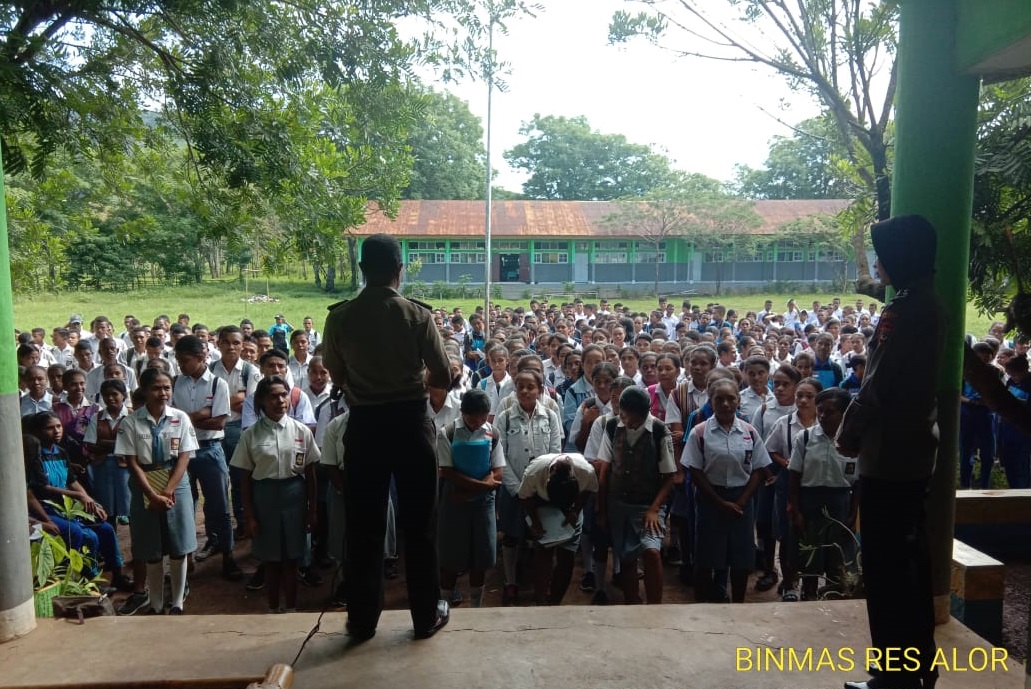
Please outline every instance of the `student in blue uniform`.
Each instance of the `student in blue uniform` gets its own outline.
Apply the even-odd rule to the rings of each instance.
[[[1024,489],[1031,488],[1031,439],[1005,420],[1000,419],[998,430],[998,454],[1006,476],[1010,489]],[[1031,377],[1027,356],[1014,356],[1005,363],[1005,371],[1008,376],[1007,387],[1011,394],[1024,405],[1031,405]]]
[[[262,378],[255,390],[255,407],[262,411],[262,417],[242,434],[231,463],[244,471],[242,484],[245,520],[248,535],[252,537],[252,552],[264,564],[269,612],[292,612],[296,610],[298,563],[307,550],[307,535],[315,525],[317,508],[315,466],[320,461],[321,454],[308,427],[288,415],[290,387],[283,378]],[[282,590],[284,607],[280,608],[280,590]]]
[[[187,478],[187,466],[198,445],[194,428],[187,414],[168,405],[172,395],[172,378],[157,368],[147,368],[139,380],[145,404],[126,417],[118,432],[114,453],[126,459],[130,472],[130,529],[133,558],[146,561],[151,611],[156,614],[164,613],[165,606],[163,589],[164,571],[163,558],[168,557],[172,588],[169,615],[182,615],[185,595],[187,568],[186,555],[197,549],[194,515],[194,506]]]
[[[69,546],[83,551],[88,563],[87,574],[99,571],[99,561],[103,559],[103,570],[111,573],[111,587],[127,590],[132,588],[132,581],[122,574],[123,563],[116,533],[112,525],[106,521],[108,516],[103,507],[93,499],[76,479],[66,452],[59,444],[64,429],[57,414],[47,411],[23,418],[23,451],[28,488],[41,505],[46,514],[35,514],[35,518],[54,523],[58,528],[61,536]],[[93,516],[93,521],[82,518],[67,520],[48,501],[60,503],[66,497],[79,501],[86,512]]]
[[[698,602],[715,602],[712,571],[729,567],[732,601],[744,602],[748,573],[755,563],[755,516],[752,496],[768,475],[769,456],[759,434],[752,425],[736,417],[740,400],[736,383],[722,379],[711,383],[707,392],[714,416],[690,430],[681,462],[689,469],[697,494],[696,500],[695,595]]]
[[[503,469],[505,465],[504,452],[498,439],[498,431],[487,419],[491,412],[491,400],[485,391],[473,389],[464,394],[461,403],[461,418],[441,429],[437,434],[436,453],[443,481],[438,524],[438,545],[441,573],[442,598],[457,606],[462,600],[456,593],[459,572],[469,572],[471,607],[481,606],[486,571],[496,565],[496,545],[495,489],[501,486]]]

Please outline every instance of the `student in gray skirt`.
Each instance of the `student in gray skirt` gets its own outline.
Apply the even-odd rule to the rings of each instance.
[[[266,589],[269,612],[292,612],[296,610],[298,563],[307,548],[306,535],[316,523],[317,504],[315,466],[322,456],[308,427],[288,415],[291,388],[284,378],[273,376],[260,380],[255,391],[254,404],[264,415],[243,433],[230,464],[244,471],[242,485],[246,528],[252,539],[252,553],[266,567]],[[280,608],[280,588],[283,593],[284,608]]]
[[[741,401],[737,385],[730,380],[720,379],[709,383],[708,396],[714,415],[693,428],[687,437],[681,463],[690,470],[692,482],[696,489],[696,518],[695,591],[698,602],[718,602],[714,589],[712,571],[729,568],[733,602],[743,602],[749,572],[755,562],[755,517],[753,495],[768,476],[766,468],[771,462],[761,436],[754,427],[736,416]]]
[[[496,565],[497,533],[495,510],[495,489],[501,486],[505,458],[496,430],[487,420],[491,410],[491,400],[483,390],[474,389],[465,393],[461,402],[461,418],[439,430],[437,435],[436,452],[443,483],[439,509],[438,534],[438,547],[441,575],[442,598],[456,605],[461,601],[456,591],[458,572],[469,572],[472,608],[481,605],[486,571]]]
[[[170,615],[182,615],[185,595],[187,568],[186,556],[197,548],[193,502],[186,474],[187,466],[198,445],[193,425],[186,413],[168,406],[172,391],[172,378],[157,368],[148,368],[142,374],[140,384],[145,404],[124,419],[117,435],[114,454],[125,458],[130,472],[130,527],[133,560],[145,561],[152,614],[162,614],[165,607],[163,589],[164,557],[168,556],[171,581]]]

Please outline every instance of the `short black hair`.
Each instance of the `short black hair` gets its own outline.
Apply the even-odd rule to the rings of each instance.
[[[486,392],[477,388],[468,391],[462,396],[460,410],[464,414],[473,414],[490,412],[491,408],[491,404],[490,399]]]

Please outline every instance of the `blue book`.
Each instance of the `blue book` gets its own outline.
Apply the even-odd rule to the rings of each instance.
[[[490,438],[474,441],[454,441],[451,446],[452,454],[452,465],[458,471],[472,478],[482,479],[491,471],[491,450],[492,444]]]

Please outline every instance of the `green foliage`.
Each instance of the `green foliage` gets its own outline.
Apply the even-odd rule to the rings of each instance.
[[[639,37],[683,56],[746,62],[765,66],[783,77],[791,88],[804,93],[824,107],[826,126],[833,130],[852,171],[875,201],[876,217],[885,219],[890,213],[890,121],[895,94],[897,69],[895,58],[897,35],[898,3],[893,0],[880,0],[868,3],[809,0],[790,3],[761,0],[681,0],[672,4],[659,0],[633,0],[643,10],[637,13],[618,11],[610,22],[609,41],[616,44]],[[768,193],[786,194],[826,188],[826,181],[807,179],[792,161],[768,160],[767,175],[743,169],[738,181],[748,195]],[[864,234],[860,231],[852,237],[860,276],[868,275]],[[727,9],[737,21],[727,23]]]
[[[776,136],[771,143],[764,168],[755,169],[742,165],[736,167],[736,187],[743,197],[755,199],[834,199],[847,198],[849,190],[846,183],[837,172],[836,160],[847,159],[848,154],[840,142],[840,135],[829,117],[823,116],[804,121],[795,126],[791,136]]]
[[[94,595],[99,593],[97,578],[91,578],[88,571],[93,568],[94,558],[88,551],[68,547],[62,538],[42,531],[42,538],[30,544],[30,558],[34,587],[40,589],[54,583],[60,583],[59,595]],[[70,520],[80,519],[89,522],[94,521],[94,517],[85,510],[82,503],[68,496],[62,496],[61,502],[45,501],[59,511],[63,518]]]
[[[592,129],[585,117],[543,116],[536,113],[531,120],[523,123],[519,133],[528,139],[503,153],[504,157],[513,167],[529,172],[530,176],[523,186],[525,196],[532,199],[609,200],[642,195],[655,188],[669,183],[674,176],[668,158],[652,151],[649,146],[631,143],[621,134],[604,134]]]
[[[451,94],[435,92],[431,89],[421,96],[426,108],[408,129],[408,141],[414,161],[408,187],[401,193],[404,199],[483,199],[486,176],[486,155],[483,143],[483,130],[479,118],[472,114],[467,103]]]
[[[980,101],[978,148],[975,164],[973,222],[971,238],[969,279],[972,297],[983,314],[994,314],[1002,310],[1022,283],[1025,293],[1031,286],[1031,229],[1028,218],[1031,214],[1031,89],[1031,78],[985,86]]]

